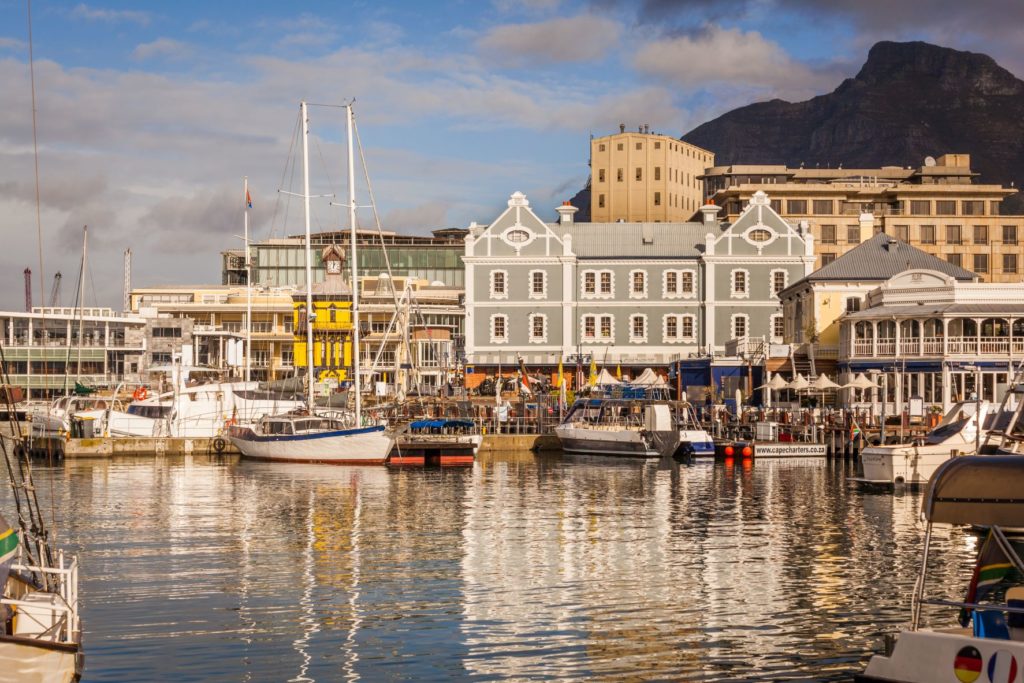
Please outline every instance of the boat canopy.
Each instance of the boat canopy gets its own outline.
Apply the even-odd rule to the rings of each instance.
[[[941,465],[930,479],[923,503],[923,514],[930,523],[992,525],[1006,527],[1024,527],[1024,459],[1020,456],[964,456],[952,458]]]
[[[435,419],[433,420],[417,420],[410,423],[410,429],[432,429],[455,428],[470,428],[474,427],[474,423],[468,420],[448,419]]]

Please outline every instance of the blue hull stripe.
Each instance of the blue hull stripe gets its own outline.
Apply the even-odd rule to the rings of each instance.
[[[386,427],[379,425],[370,427],[335,430],[310,434],[261,436],[256,434],[251,430],[239,435],[234,435],[234,438],[246,441],[259,442],[285,442],[309,440],[361,434],[365,434],[384,431]]]

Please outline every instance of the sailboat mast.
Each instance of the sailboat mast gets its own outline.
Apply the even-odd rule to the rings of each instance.
[[[78,346],[76,370],[76,383],[80,381],[81,371],[84,318],[84,286],[86,274],[87,258],[87,226],[83,226],[83,240],[82,263],[81,275],[79,285],[79,317]]]
[[[244,186],[243,192],[244,212],[244,238],[246,281],[246,340],[244,366],[244,382],[251,382],[251,349],[252,311],[250,251],[249,244],[249,205],[248,182],[246,175],[243,182]]]
[[[348,170],[349,214],[351,233],[352,306],[353,374],[353,387],[355,394],[354,406],[357,426],[361,425],[361,388],[360,365],[360,326],[359,303],[359,288],[357,254],[357,232],[354,163],[353,120],[352,104],[346,106],[347,120],[348,146]]]
[[[310,412],[314,407],[313,326],[314,316],[312,293],[312,265],[310,223],[309,167],[308,158],[308,123],[307,102],[301,101],[300,108],[302,121],[303,177],[303,190],[305,233],[306,290],[306,330],[307,364],[307,402]]]

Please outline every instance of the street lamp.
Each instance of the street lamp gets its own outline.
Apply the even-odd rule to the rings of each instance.
[[[975,455],[978,455],[980,451],[980,435],[982,427],[982,422],[980,413],[981,403],[981,385],[980,366],[974,364],[963,366],[963,369],[969,372],[974,372],[975,376],[975,410],[976,433],[975,440],[976,444]]]

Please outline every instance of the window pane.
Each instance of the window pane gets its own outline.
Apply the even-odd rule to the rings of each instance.
[[[817,215],[829,215],[833,213],[834,202],[830,199],[821,200],[817,199],[813,201],[813,213]]]
[[[792,214],[807,214],[807,204],[806,200],[798,200],[792,199],[787,201],[787,213]]]
[[[821,228],[822,242],[826,244],[836,244],[837,240],[836,231],[836,225],[822,225]]]

